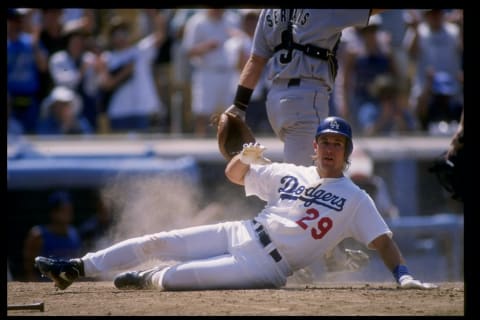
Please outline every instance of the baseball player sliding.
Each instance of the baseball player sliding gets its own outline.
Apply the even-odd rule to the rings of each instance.
[[[41,273],[52,279],[58,288],[65,289],[81,276],[94,277],[108,271],[130,270],[150,259],[175,260],[180,262],[169,266],[154,268],[142,271],[127,271],[115,276],[114,285],[120,289],[193,290],[226,289],[278,288],[285,285],[289,276],[295,271],[306,266],[347,237],[352,237],[377,251],[401,288],[431,289],[437,286],[414,279],[407,268],[406,263],[392,237],[392,233],[379,213],[369,195],[358,187],[343,174],[353,148],[351,126],[344,120],[337,117],[329,117],[320,122],[313,140],[313,152],[316,165],[308,166],[272,162],[263,157],[264,147],[257,143],[246,144],[241,152],[228,161],[225,172],[231,182],[244,186],[246,195],[256,195],[267,203],[264,208],[253,220],[233,221],[156,233],[129,239],[102,250],[89,253],[80,258],[68,260],[53,259],[39,256],[34,260]]]
[[[370,15],[380,13],[385,9],[303,9],[263,9],[260,14],[255,31],[251,53],[242,71],[233,103],[226,111],[235,114],[244,119],[249,105],[252,94],[264,69],[268,67],[267,74],[271,84],[266,101],[268,119],[275,133],[284,144],[283,156],[285,162],[301,165],[312,165],[310,140],[321,120],[329,116],[329,101],[338,69],[336,54],[343,30],[349,26],[367,26]],[[335,271],[338,267],[330,267],[339,264],[334,254],[342,252],[338,246],[317,261],[325,262],[328,269]],[[347,261],[353,260],[361,265],[368,262],[368,256],[361,251],[357,254],[349,257]],[[356,251],[347,250],[350,254]]]

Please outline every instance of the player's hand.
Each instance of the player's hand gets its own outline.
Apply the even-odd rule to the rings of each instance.
[[[268,159],[263,156],[263,152],[267,149],[264,146],[257,142],[254,143],[250,142],[251,143],[244,144],[243,149],[240,154],[240,161],[243,163],[248,165],[253,164],[268,164],[272,161]]]
[[[367,254],[360,250],[344,249],[347,259],[346,257],[345,266],[346,268],[351,271],[356,271],[362,268],[367,265],[368,265],[369,261],[369,257]]]
[[[434,284],[430,283],[425,283],[415,279],[411,276],[409,275],[405,275],[399,278],[399,288],[402,289],[431,289],[438,288],[438,286]]]
[[[246,118],[246,112],[237,107],[236,105],[232,104],[230,107],[225,110],[225,112],[229,112],[238,115],[244,122]]]
[[[328,254],[326,254],[324,258],[328,272],[351,271],[357,271],[369,264],[369,256],[364,252],[360,250],[345,249],[341,250],[334,250]]]

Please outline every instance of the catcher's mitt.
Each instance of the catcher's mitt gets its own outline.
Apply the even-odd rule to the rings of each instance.
[[[237,154],[242,151],[244,144],[257,141],[248,125],[244,122],[240,116],[232,112],[227,111],[213,117],[212,118],[212,124],[217,126],[217,139],[219,150],[226,160],[229,161]]]

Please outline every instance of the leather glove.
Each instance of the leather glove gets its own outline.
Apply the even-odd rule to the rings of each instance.
[[[256,140],[251,129],[244,121],[245,116],[245,112],[233,106],[222,113],[213,115],[211,119],[211,124],[217,128],[217,142],[219,150],[226,160],[229,161],[237,154],[241,152],[244,144],[251,142],[255,142]]]

